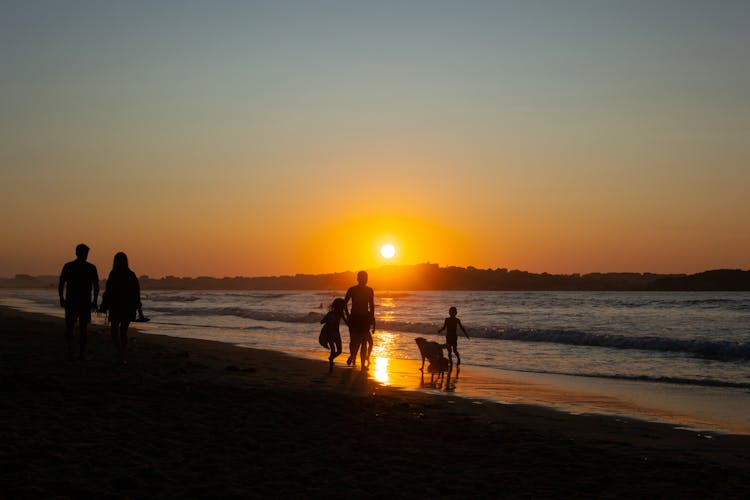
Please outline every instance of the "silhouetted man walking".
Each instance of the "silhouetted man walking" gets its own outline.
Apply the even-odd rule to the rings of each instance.
[[[375,332],[374,299],[374,290],[367,285],[368,277],[367,271],[360,271],[357,275],[358,284],[348,289],[344,299],[346,305],[351,300],[351,310],[349,314],[350,346],[350,356],[346,364],[356,364],[357,352],[360,348],[361,368],[366,369],[369,365],[370,356],[373,344],[373,339],[370,329]]]
[[[89,247],[83,243],[76,246],[76,260],[66,263],[61,272],[58,289],[61,307],[65,307],[65,332],[67,343],[69,360],[73,361],[73,330],[78,320],[80,336],[79,341],[79,359],[84,360],[88,324],[91,320],[91,310],[96,309],[99,292],[99,280],[96,266],[86,261],[89,253]]]

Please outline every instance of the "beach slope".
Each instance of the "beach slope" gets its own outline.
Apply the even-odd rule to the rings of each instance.
[[[384,498],[647,497],[750,498],[750,437],[708,434],[673,429],[666,425],[597,416],[575,416],[531,406],[503,405],[382,387],[362,372],[339,366],[328,376],[326,362],[297,359],[276,352],[241,348],[215,342],[135,333],[127,367],[116,366],[113,346],[103,325],[94,326],[89,336],[89,361],[66,362],[62,320],[0,307],[0,498],[69,498],[261,498]]]

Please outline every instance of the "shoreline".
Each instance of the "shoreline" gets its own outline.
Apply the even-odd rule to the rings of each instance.
[[[375,378],[389,386],[409,391],[425,392],[444,397],[448,394],[470,400],[479,400],[506,405],[529,405],[573,415],[597,415],[664,424],[698,433],[708,433],[734,435],[750,435],[750,392],[743,388],[732,388],[645,381],[531,372],[467,365],[460,366],[459,376],[450,375],[447,384],[433,388],[421,381],[418,369],[421,362],[414,360],[394,359],[378,360],[372,372]],[[325,354],[314,351],[299,351],[288,355],[326,361]],[[382,376],[377,369],[378,361],[385,361],[388,372]],[[665,397],[665,388],[668,388],[669,397]]]
[[[698,432],[750,435],[750,391],[741,387],[706,386],[686,384],[674,384],[668,381],[651,381],[522,371],[465,364],[459,377],[450,376],[450,388],[430,389],[419,383],[419,361],[390,358],[374,358],[372,373],[380,382],[405,389],[443,395],[447,393],[473,400],[479,399],[504,404],[530,404],[575,415],[593,414],[662,423]],[[164,335],[179,338],[202,338],[213,340],[210,335],[181,335],[177,332],[163,331],[158,324],[136,324],[147,335]],[[276,349],[288,355],[323,361],[326,357],[324,350],[311,347],[307,349]],[[40,314],[59,315],[42,307],[7,305],[9,307]],[[228,345],[264,349],[262,343],[250,345],[219,340]],[[387,368],[380,371],[376,369],[379,362],[384,362]],[[342,366],[344,357],[339,358],[337,365]]]
[[[62,319],[0,307],[0,371],[3,395],[0,427],[5,445],[0,451],[0,495],[10,498],[68,496],[73,498],[112,497],[285,497],[304,494],[308,497],[475,497],[686,497],[738,498],[750,496],[750,437],[686,431],[662,424],[597,415],[573,415],[531,405],[491,403],[384,386],[360,370],[338,369],[329,377],[322,362],[211,341],[135,333],[127,367],[116,367],[113,348],[104,326],[95,325],[89,335],[89,361],[65,363]]]

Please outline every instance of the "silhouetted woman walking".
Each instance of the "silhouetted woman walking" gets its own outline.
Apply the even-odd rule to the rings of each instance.
[[[108,277],[102,303],[102,309],[108,310],[108,315],[111,326],[111,333],[118,355],[121,364],[126,364],[127,332],[130,322],[135,318],[136,312],[141,306],[139,282],[134,272],[129,269],[127,255],[121,251],[114,256],[113,267]]]

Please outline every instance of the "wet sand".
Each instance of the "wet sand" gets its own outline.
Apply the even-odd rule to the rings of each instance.
[[[481,399],[507,404],[534,404],[574,414],[596,413],[629,419],[636,418],[647,421],[668,423],[678,427],[702,431],[750,435],[750,391],[742,388],[721,388],[640,381],[521,372],[464,365],[451,370],[443,380],[430,383],[430,377],[419,377],[420,363],[416,361],[378,358],[372,371],[373,378],[387,385],[414,390],[427,390],[436,394],[450,394],[472,399]],[[315,353],[303,353],[307,357],[323,360],[323,349]]]
[[[127,367],[116,366],[113,346],[103,326],[93,326],[89,339],[89,361],[66,363],[61,319],[0,307],[0,498],[175,498],[257,498],[264,497],[391,498],[641,497],[746,498],[750,495],[750,437],[678,430],[666,425],[606,416],[574,415],[522,404],[506,405],[397,389],[379,384],[376,365],[369,373],[338,366],[330,376],[325,362],[286,356],[277,352],[236,347],[218,342],[136,334]]]

